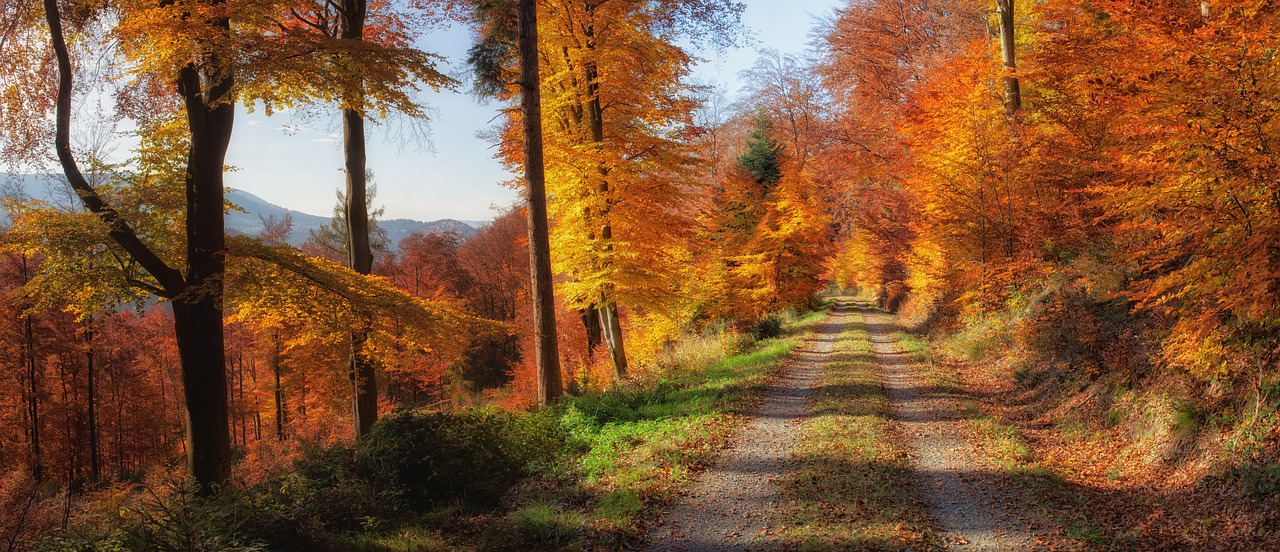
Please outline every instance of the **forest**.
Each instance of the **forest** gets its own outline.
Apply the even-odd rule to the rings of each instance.
[[[45,175],[57,197],[33,197],[11,184],[0,195],[0,550],[616,550],[739,549],[819,549],[1265,550],[1280,536],[1280,164],[1280,6],[1267,0],[849,0],[814,18],[807,52],[785,53],[755,43],[737,0],[0,0],[0,167],[10,175]],[[427,107],[440,90],[468,92],[494,109],[488,138],[521,198],[472,235],[421,232],[391,245],[379,225],[370,129],[399,124],[425,128],[450,115]],[[331,223],[292,247],[290,218],[264,220],[257,236],[227,232],[227,152],[242,112],[305,111],[339,129],[341,175],[315,191],[341,190]],[[781,466],[763,471],[772,494],[737,507],[769,518],[723,529],[688,505],[739,484],[717,483],[775,411],[794,417]],[[718,52],[753,46],[759,57],[735,90],[693,79],[694,66]],[[993,537],[951,520],[957,503],[1031,515],[1011,537]],[[450,70],[420,40],[453,25],[471,30],[464,71]],[[799,410],[769,410],[794,394]],[[938,450],[973,449],[960,460]]]

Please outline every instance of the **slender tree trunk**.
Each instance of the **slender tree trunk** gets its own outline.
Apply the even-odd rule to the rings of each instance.
[[[1013,0],[996,0],[999,23],[999,35],[1001,47],[1002,59],[1006,72],[1003,78],[1005,110],[1008,117],[1013,117],[1021,106],[1021,102],[1019,81],[1016,73],[1015,26]]]
[[[94,335],[93,328],[93,320],[91,316],[87,321],[85,330],[86,350],[87,396],[87,420],[90,448],[90,471],[91,481],[95,484],[100,481],[100,455],[96,411],[96,371],[93,342]]]
[[[598,67],[594,57],[595,41],[593,24],[589,22],[584,27],[588,57],[584,65],[584,70],[587,88],[587,116],[590,136],[598,154],[603,154],[604,145],[603,124],[603,110],[600,94]],[[604,341],[608,348],[617,379],[621,380],[627,374],[628,366],[616,302],[611,296],[610,289],[605,293],[599,309],[601,326]],[[606,252],[612,250],[612,233],[610,217],[610,188],[608,168],[601,159],[597,167],[599,179],[597,191],[603,199],[604,207],[599,211],[600,237]],[[588,13],[593,14],[594,9],[588,4]]]
[[[276,415],[275,420],[277,439],[279,442],[285,440],[285,435],[284,428],[286,421],[285,417],[286,415],[283,398],[283,392],[281,382],[281,361],[280,350],[279,331],[278,329],[273,332],[272,339],[273,350],[272,361],[272,366],[274,377],[274,403]]]
[[[535,341],[535,361],[539,382],[537,402],[543,405],[556,401],[563,393],[558,354],[550,253],[543,155],[536,5],[535,0],[518,0],[516,7],[518,30],[518,55],[519,59],[525,170],[528,198],[528,226]]]
[[[344,99],[349,107],[343,108],[344,160],[346,175],[346,194],[345,215],[347,226],[347,247],[349,267],[360,274],[371,274],[373,261],[370,242],[367,203],[366,139],[363,112],[363,85],[357,82]],[[367,434],[377,418],[378,391],[374,363],[363,351],[370,331],[367,324],[353,330],[351,342],[350,371],[354,389],[353,410],[356,439]],[[365,0],[342,0],[341,38],[345,40],[362,41],[367,8]]]
[[[24,357],[30,391],[27,396],[30,425],[30,444],[32,476],[37,483],[43,480],[43,468],[41,444],[41,423],[39,411],[39,374],[37,369],[38,363],[35,355],[34,344],[35,340],[33,322],[30,314],[23,315],[24,339]],[[24,272],[25,272],[27,259],[23,257]]]

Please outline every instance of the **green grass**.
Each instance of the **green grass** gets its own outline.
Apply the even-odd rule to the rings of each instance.
[[[741,349],[707,365],[668,363],[663,374],[648,383],[568,398],[558,408],[573,450],[541,474],[517,487],[509,497],[510,510],[498,519],[484,520],[479,549],[583,549],[622,546],[636,541],[644,532],[646,520],[690,483],[692,475],[714,457],[741,422],[764,386],[798,344],[826,314],[817,311],[802,318],[788,320],[783,336],[737,347]],[[703,352],[693,356],[705,361],[708,355]]]
[[[915,483],[907,455],[890,421],[890,402],[882,387],[866,327],[856,322],[839,337],[833,360],[825,369],[813,402],[813,418],[805,427],[796,450],[801,465],[784,484],[786,523],[777,530],[784,544],[806,550],[876,549],[883,550],[931,549],[937,545],[923,508],[915,492]]]

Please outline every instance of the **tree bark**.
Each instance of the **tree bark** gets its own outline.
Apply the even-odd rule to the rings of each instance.
[[[588,58],[584,64],[584,70],[587,88],[587,115],[590,137],[596,148],[597,153],[602,155],[604,147],[603,122],[603,110],[600,94],[598,66],[593,57],[595,48],[594,25],[590,22],[584,25]],[[628,366],[616,302],[610,293],[606,292],[599,309],[601,326],[604,341],[608,348],[617,380],[621,380],[627,374]],[[610,217],[610,198],[609,169],[602,159],[598,161],[597,170],[599,178],[597,190],[604,200],[604,206],[599,213],[600,238],[603,243],[603,249],[607,252],[612,250],[612,231]],[[586,10],[593,15],[594,9],[589,3]]]
[[[373,259],[370,242],[367,197],[366,141],[363,111],[363,84],[353,82],[344,99],[347,105],[343,110],[344,160],[346,175],[346,192],[345,215],[347,226],[347,247],[349,268],[361,274],[372,274]],[[352,331],[350,365],[350,371],[353,384],[353,413],[356,438],[368,434],[377,418],[378,393],[374,363],[364,351],[369,332],[369,323]],[[342,40],[362,41],[367,9],[366,0],[342,0],[341,35]]]
[[[285,440],[285,434],[284,430],[286,413],[283,400],[283,392],[281,382],[281,364],[279,331],[278,329],[273,332],[272,337],[273,352],[272,359],[272,366],[274,377],[274,403],[276,416],[275,420],[277,440],[281,441]]]
[[[596,350],[603,342],[603,334],[599,309],[594,305],[578,310],[585,330],[587,341],[588,358],[590,358]]]
[[[229,433],[222,308],[225,234],[224,229],[223,171],[234,120],[234,106],[231,95],[235,77],[224,68],[229,65],[214,48],[207,49],[199,63],[193,62],[182,68],[178,76],[178,88],[184,104],[190,136],[185,184],[186,202],[186,275],[171,267],[143,243],[126,221],[98,195],[79,169],[70,147],[72,68],[56,0],[44,0],[44,9],[59,73],[56,113],[55,150],[68,181],[88,210],[96,214],[108,227],[109,236],[158,282],[157,294],[172,301],[186,403],[188,468],[202,495],[209,495],[230,477],[231,450]],[[230,20],[224,17],[210,21],[220,32],[230,33]],[[225,0],[208,0],[212,4],[222,4]]]
[[[32,318],[30,314],[25,314],[23,318],[24,336],[24,357],[30,391],[27,397],[30,426],[30,445],[32,477],[38,483],[43,480],[43,469],[41,443],[39,404],[39,375],[35,356],[34,345],[35,338]],[[24,255],[23,260],[23,268],[25,274],[27,259]]]
[[[193,64],[182,68],[178,90],[183,96],[191,140],[188,157],[186,181],[187,211],[186,216],[187,260],[184,289],[173,300],[178,348],[183,366],[184,396],[187,406],[188,436],[188,461],[192,474],[205,494],[211,494],[216,486],[230,477],[231,452],[228,419],[228,395],[223,332],[223,278],[225,266],[224,187],[223,174],[234,121],[234,105],[231,95],[235,78],[230,74],[218,76],[204,74]],[[228,61],[216,59],[217,53],[210,52],[205,63],[218,68]],[[212,23],[229,34],[230,19],[220,18]]]
[[[524,141],[523,147],[528,206],[528,227],[535,342],[535,362],[539,384],[537,402],[541,405],[555,402],[563,393],[558,354],[550,252],[543,154],[539,67],[538,62],[536,4],[534,0],[518,0],[516,7],[518,34],[517,46],[520,70],[521,106]]]
[[[1016,57],[1014,8],[1013,4],[1014,0],[996,0],[999,23],[999,35],[1001,47],[1002,59],[1006,72],[1003,78],[1005,111],[1007,116],[1013,117],[1021,106],[1020,87],[1018,78],[1016,74]]]

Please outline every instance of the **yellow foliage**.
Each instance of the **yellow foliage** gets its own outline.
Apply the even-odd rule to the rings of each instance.
[[[228,252],[233,258],[228,271],[228,303],[235,308],[234,319],[248,321],[264,327],[299,326],[296,343],[334,343],[349,339],[349,331],[372,319],[376,321],[366,352],[389,360],[406,348],[451,361],[463,354],[477,337],[511,331],[505,324],[479,318],[448,302],[424,300],[396,288],[386,278],[360,274],[332,261],[302,254],[287,246],[269,246],[251,238],[238,236],[228,238]]]

